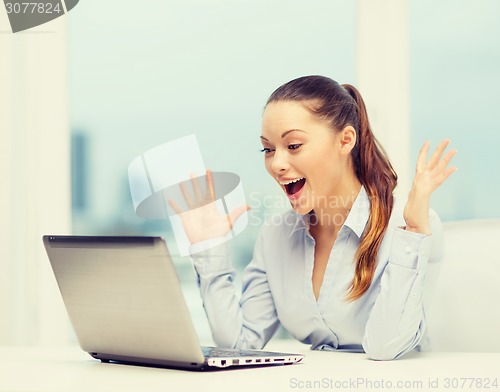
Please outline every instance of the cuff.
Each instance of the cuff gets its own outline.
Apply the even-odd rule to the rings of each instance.
[[[223,236],[219,238],[213,239],[193,244],[189,247],[192,261],[197,273],[201,276],[206,276],[207,274],[231,272],[233,270],[227,242]]]
[[[227,238],[223,237],[218,237],[211,239],[202,241],[192,244],[190,244],[189,248],[189,252],[192,256],[193,255],[202,251],[210,249],[215,247],[225,242]]]
[[[389,263],[415,269],[422,269],[427,265],[432,241],[432,235],[428,236],[421,234],[407,231],[401,228],[395,228],[389,257]]]

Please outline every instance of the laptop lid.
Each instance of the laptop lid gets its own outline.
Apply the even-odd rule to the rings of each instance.
[[[43,241],[70,319],[81,348],[93,356],[104,355],[110,359],[137,358],[149,358],[158,361],[171,361],[178,363],[202,364],[205,360],[165,242],[160,237],[98,237],[45,235]]]

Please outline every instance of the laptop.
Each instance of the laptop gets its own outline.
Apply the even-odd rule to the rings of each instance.
[[[304,358],[303,354],[280,353],[257,350],[239,350],[200,346],[166,242],[161,237],[99,236],[70,236],[44,235],[43,241],[68,314],[81,348],[93,357],[102,361],[176,368],[194,370],[199,370],[298,363]]]

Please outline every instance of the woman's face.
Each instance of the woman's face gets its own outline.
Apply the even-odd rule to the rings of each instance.
[[[335,132],[321,121],[302,104],[294,101],[278,101],[268,104],[264,112],[262,123],[262,134],[261,139],[265,156],[265,166],[270,175],[275,179],[286,194],[294,210],[300,214],[306,214],[315,209],[324,208],[337,202],[334,198],[341,195],[346,182],[352,174],[352,169],[349,152],[353,148],[346,147],[345,132]],[[347,127],[352,129],[352,134],[348,137],[356,137],[352,127]]]

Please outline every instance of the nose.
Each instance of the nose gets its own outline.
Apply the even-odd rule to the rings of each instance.
[[[283,173],[287,171],[289,167],[289,163],[287,159],[286,153],[278,150],[279,149],[276,149],[272,158],[270,159],[272,160],[270,166],[271,170],[276,174]]]

